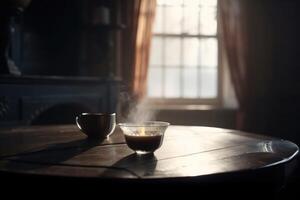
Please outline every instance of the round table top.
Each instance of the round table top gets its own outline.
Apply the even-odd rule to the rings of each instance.
[[[138,157],[126,144],[122,133],[118,127],[110,138],[102,142],[98,142],[87,140],[85,135],[80,132],[75,125],[61,125],[59,126],[40,126],[0,129],[0,172],[8,172],[41,175],[80,177],[115,178],[120,179],[152,179],[191,177],[198,177],[217,174],[265,168],[285,163],[293,158],[298,152],[297,145],[289,141],[233,130],[209,127],[191,126],[169,126],[166,132],[162,146],[153,154]]]

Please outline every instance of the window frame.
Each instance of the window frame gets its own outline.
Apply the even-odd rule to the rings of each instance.
[[[220,38],[220,33],[219,29],[220,25],[219,14],[219,4],[217,0],[216,13],[217,19],[216,35],[191,34],[181,33],[177,34],[169,33],[152,33],[152,39],[156,36],[164,39],[167,38],[181,38],[181,41],[183,41],[183,38],[196,38],[200,39],[205,38],[215,38],[217,41],[217,67],[216,65],[217,73],[217,93],[216,97],[212,98],[168,98],[150,97],[146,94],[146,98],[150,105],[155,107],[157,106],[162,108],[166,108],[170,107],[171,108],[175,106],[182,107],[194,105],[197,106],[205,105],[209,106],[218,107],[222,105],[222,98],[223,94],[222,83],[223,72],[222,55],[222,46]],[[166,65],[161,67],[166,68]],[[179,67],[181,68],[184,66],[182,65]],[[167,5],[162,5],[165,6]],[[182,56],[182,51],[181,54]]]

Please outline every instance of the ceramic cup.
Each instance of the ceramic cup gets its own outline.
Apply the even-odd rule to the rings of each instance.
[[[93,139],[104,139],[110,136],[113,132],[115,128],[116,124],[116,114],[114,113],[82,113],[76,117],[76,123],[80,130],[90,138]]]

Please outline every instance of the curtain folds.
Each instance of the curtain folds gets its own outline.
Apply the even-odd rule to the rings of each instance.
[[[123,63],[122,76],[126,85],[128,85],[127,89],[132,97],[136,100],[140,99],[144,96],[146,92],[147,76],[149,57],[151,40],[152,32],[152,26],[154,19],[156,4],[156,0],[127,0],[125,5],[126,9],[125,18],[127,28],[123,32],[123,49],[122,53],[123,57],[122,59]]]
[[[219,3],[219,8],[221,27],[220,31],[223,44],[227,58],[233,85],[239,105],[239,109],[237,117],[237,129],[250,131],[263,130],[267,123],[265,119],[268,106],[270,87],[272,59],[272,20],[269,16],[269,6],[268,1],[250,0],[221,0]],[[252,129],[254,126],[256,130]]]

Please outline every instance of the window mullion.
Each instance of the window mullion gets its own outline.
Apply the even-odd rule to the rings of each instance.
[[[198,47],[198,64],[196,70],[197,68],[197,94],[198,98],[201,98],[201,90],[200,92],[201,86],[201,82],[200,77],[201,79],[200,72],[201,74],[201,69],[200,62],[201,64],[200,49],[201,46],[199,45],[201,44],[200,42],[201,37],[198,37],[199,46]],[[200,17],[201,7],[199,4],[198,15],[198,31],[200,35]]]
[[[179,65],[180,69],[180,75],[179,73],[180,79],[180,97],[183,98],[184,96],[184,86],[183,73],[184,69],[183,71],[184,64],[183,61],[184,57],[183,52],[183,43],[184,37],[181,37],[180,40],[180,67]],[[184,31],[184,22],[185,24],[184,17],[184,5],[182,2],[181,7],[182,15],[181,32],[181,36]]]
[[[163,86],[162,84],[162,98],[165,98],[166,95],[165,94],[166,77],[166,72],[165,59],[166,61],[165,56],[165,49],[166,51],[165,43],[165,37],[163,34],[162,39],[162,46],[163,44],[162,49],[162,80],[163,78],[162,82]],[[163,12],[162,32],[165,33],[165,32],[166,26],[165,28],[166,20],[166,7],[167,6],[163,5],[163,10],[162,14]]]

